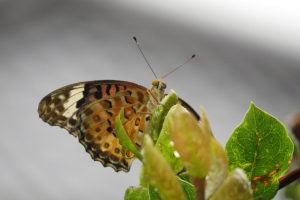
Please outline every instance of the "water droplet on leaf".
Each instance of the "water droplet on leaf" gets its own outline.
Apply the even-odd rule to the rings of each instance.
[[[176,151],[174,151],[174,155],[178,158],[180,157],[179,153]]]

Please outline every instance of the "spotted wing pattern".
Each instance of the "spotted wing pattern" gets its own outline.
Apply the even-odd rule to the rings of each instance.
[[[146,122],[150,120],[149,116],[139,112],[147,112],[146,105],[149,99],[146,88],[134,83],[122,81],[117,81],[103,80],[101,81],[94,81],[78,83],[63,87],[51,93],[42,99],[38,108],[38,113],[43,120],[53,126],[59,126],[69,131],[69,133],[75,136],[79,136],[79,142],[85,147],[87,152],[91,155],[93,159],[99,161],[105,166],[110,166],[116,171],[129,171],[133,159],[124,159],[122,155],[122,147],[119,143],[119,139],[115,137],[114,120],[122,107],[125,107],[125,116],[126,122],[125,127],[130,137],[137,147],[141,149],[144,127]],[[132,152],[126,151],[126,157],[133,157]]]
[[[113,168],[117,171],[129,171],[130,166],[134,159],[125,159],[127,158],[132,158],[133,154],[129,151],[125,151],[125,158],[122,155],[122,147],[119,143],[119,139],[116,137],[114,124],[115,118],[119,113],[121,108],[124,107],[125,124],[125,128],[129,136],[137,148],[141,150],[144,133],[144,123],[150,120],[149,117],[147,121],[147,115],[142,113],[147,112],[146,104],[148,101],[148,96],[145,94],[141,95],[140,90],[136,89],[133,89],[121,92],[86,105],[78,114],[79,123],[77,127],[77,130],[79,138],[79,142],[83,145],[94,160],[99,161],[105,166],[109,166]],[[138,99],[140,95],[141,99]]]

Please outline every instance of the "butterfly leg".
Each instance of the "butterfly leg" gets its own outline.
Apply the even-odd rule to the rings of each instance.
[[[149,94],[150,98],[151,99],[153,99],[155,104],[158,105],[160,105],[165,106],[161,104],[155,97],[151,92],[151,91],[147,89],[147,93]],[[151,101],[152,100],[150,100],[150,101]],[[156,106],[155,105],[155,107],[156,107]]]

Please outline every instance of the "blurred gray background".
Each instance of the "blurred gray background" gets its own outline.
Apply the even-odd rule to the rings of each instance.
[[[285,1],[254,1],[250,3],[229,0],[225,2],[209,1],[182,1],[158,0],[146,1],[130,0],[126,1],[68,0],[1,0],[0,5],[0,77],[1,87],[0,122],[2,129],[0,136],[0,199],[122,199],[127,186],[138,186],[140,162],[135,161],[129,173],[116,173],[110,168],[103,168],[101,164],[92,160],[78,141],[62,129],[50,126],[38,118],[37,109],[40,100],[50,92],[63,86],[80,81],[110,79],[131,81],[149,88],[154,77],[136,46],[132,36],[136,36],[143,51],[158,76],[164,75],[184,62],[193,54],[198,55],[185,66],[167,77],[168,90],[172,89],[198,111],[201,104],[206,110],[215,136],[223,146],[236,126],[243,120],[244,115],[252,101],[259,107],[280,119],[287,115],[299,110],[300,85],[299,2]]]

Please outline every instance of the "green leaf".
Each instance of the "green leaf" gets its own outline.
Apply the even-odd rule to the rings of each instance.
[[[187,181],[183,180],[178,177],[179,180],[184,192],[187,199],[190,200],[194,200],[196,199],[195,188],[194,190],[194,185],[190,183]]]
[[[183,172],[185,173],[180,173],[178,176],[183,180],[187,182],[192,184],[192,182],[190,176],[188,172]]]
[[[251,105],[243,121],[233,132],[226,145],[226,149],[229,159],[229,172],[238,167],[239,167],[245,170],[249,180],[251,180],[254,199],[262,199],[266,200],[271,199],[276,195],[279,185],[278,178],[290,167],[293,150],[293,144],[291,140],[288,136],[284,126],[275,118],[255,106],[253,102]]]
[[[245,173],[242,169],[238,168],[234,169],[236,170],[233,170],[226,180],[219,188],[210,199],[211,200],[221,200],[219,199],[226,200],[242,200],[240,199],[246,200],[250,200],[252,199],[250,182],[249,181]]]
[[[176,157],[174,153],[175,151],[173,143],[170,138],[170,135],[168,129],[168,119],[167,117],[164,123],[160,134],[155,146],[161,153],[167,161],[171,167],[173,169],[174,173],[178,173],[183,169],[183,165],[178,157]]]
[[[148,188],[138,187],[128,187],[125,193],[125,195],[124,200],[149,200]]]
[[[146,180],[146,177],[143,165],[141,168],[139,180],[139,186],[142,187],[148,187],[148,184]]]
[[[174,147],[172,141],[171,143],[170,135],[167,128],[168,124],[166,119],[165,118],[168,112],[172,106],[177,104],[178,103],[178,99],[176,93],[172,90],[161,102],[162,105],[157,106],[152,117],[151,126],[152,139],[157,140],[156,143],[156,148],[160,151],[167,161],[175,173],[176,173],[180,172],[183,168],[183,166],[180,160],[174,154]]]
[[[143,159],[142,155],[135,145],[131,140],[128,135],[123,125],[125,120],[124,119],[124,108],[122,108],[119,113],[115,119],[115,122],[116,134],[119,139],[120,144],[122,145],[123,149],[126,149],[132,152],[138,159],[142,161]]]
[[[171,168],[165,159],[157,149],[153,145],[151,137],[147,133],[144,138],[144,157],[143,164],[145,175],[147,182],[157,189],[161,197],[166,200],[184,200],[186,199],[183,191],[179,182]]]
[[[188,200],[195,200],[196,198],[194,187],[192,184],[186,181],[181,179],[178,176],[178,179],[180,183],[185,195]],[[150,200],[160,200],[163,198],[161,198],[157,189],[158,188],[156,188],[149,184],[148,187],[149,192]]]
[[[178,153],[182,162],[191,176],[195,177],[199,179],[204,179],[210,170],[212,157],[212,153],[210,143],[210,135],[203,131],[199,124],[191,114],[185,108],[180,105],[174,105],[170,110],[166,118],[168,121],[168,127],[172,141],[174,142],[175,149]]]
[[[159,194],[158,191],[158,189],[154,187],[150,184],[148,184],[148,188],[150,200],[162,200],[162,199]]]
[[[176,94],[172,89],[169,94],[165,97],[163,99],[160,103],[155,109],[151,119],[151,129],[150,134],[155,143],[156,142],[162,129],[164,120],[169,110],[172,106],[177,104],[178,100],[178,98]]]

